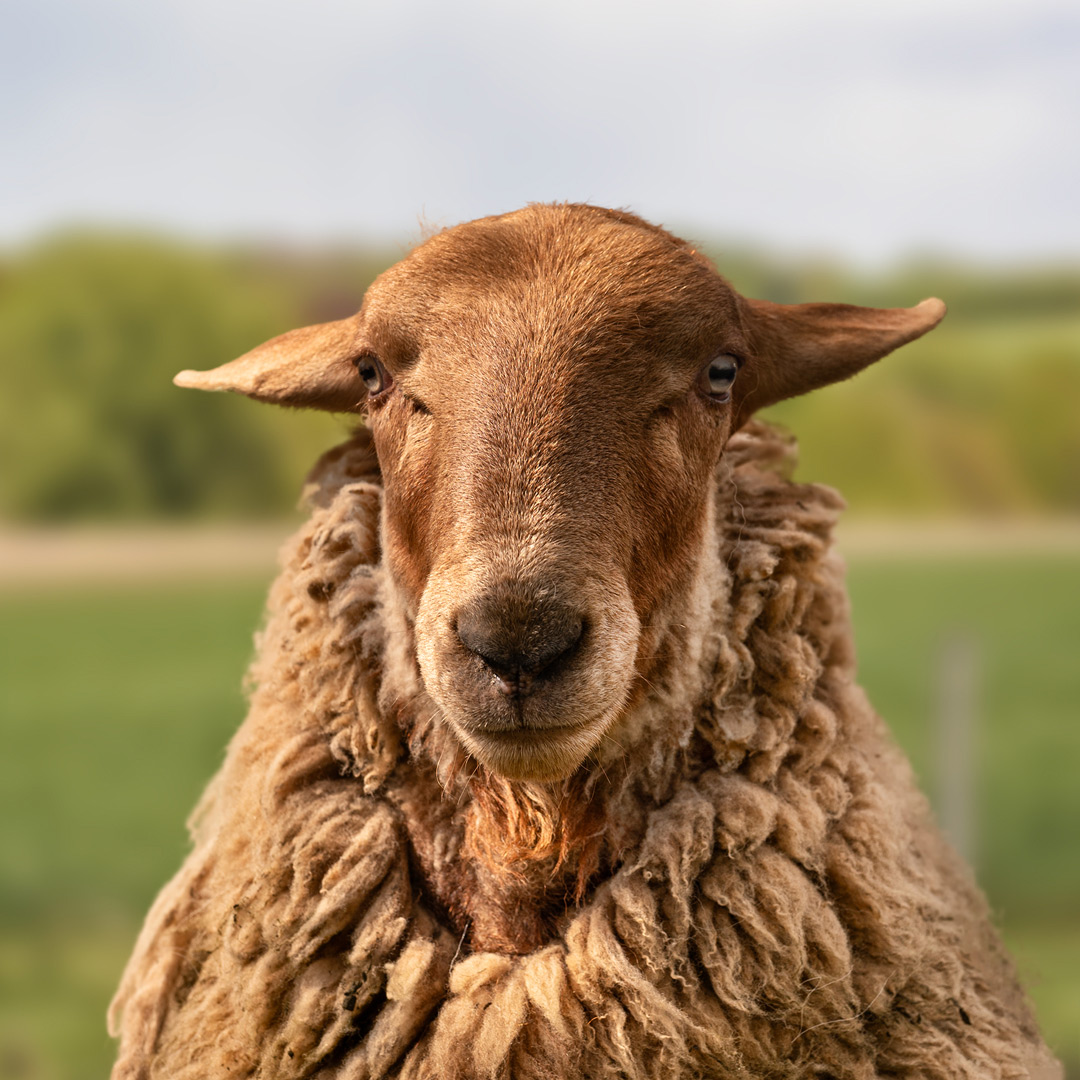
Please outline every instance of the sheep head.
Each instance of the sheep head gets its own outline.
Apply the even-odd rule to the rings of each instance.
[[[871,309],[832,304],[780,305],[742,298],[686,243],[630,215],[586,206],[539,206],[462,225],[434,236],[375,281],[356,317],[293,331],[212,372],[177,375],[179,386],[234,390],[268,402],[367,413],[384,481],[383,556],[415,636],[416,655],[426,689],[465,748],[488,768],[513,779],[552,780],[576,771],[648,685],[662,636],[688,593],[707,535],[716,468],[731,434],[763,406],[846,377],[937,325],[945,306],[932,299],[910,309]]]

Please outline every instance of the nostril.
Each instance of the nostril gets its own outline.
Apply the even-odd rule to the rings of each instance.
[[[530,674],[538,674],[552,667],[556,662],[568,657],[576,650],[584,635],[584,619],[575,612],[566,611],[561,618],[539,628],[537,635],[539,639],[529,652],[522,668]]]
[[[509,602],[497,593],[465,607],[456,618],[456,632],[467,650],[480,658],[487,667],[518,692],[526,692],[534,677],[546,672],[577,650],[585,634],[585,621],[579,612],[559,604]]]
[[[457,635],[467,650],[481,658],[488,666],[496,667],[501,659],[507,659],[505,646],[499,639],[496,626],[486,617],[484,612],[474,607],[470,607],[459,613],[456,622]]]

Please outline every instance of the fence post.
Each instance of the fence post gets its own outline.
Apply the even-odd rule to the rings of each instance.
[[[970,634],[954,633],[944,640],[939,651],[937,679],[937,803],[939,820],[945,833],[957,851],[970,863],[975,863],[977,845],[975,799],[976,793],[976,719],[979,670],[979,651],[975,639]]]

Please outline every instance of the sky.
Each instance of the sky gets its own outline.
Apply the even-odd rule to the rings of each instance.
[[[868,263],[931,253],[996,261],[1080,259],[1080,7],[1072,0],[702,0],[495,2],[488,0],[306,0],[5,0],[0,50],[0,246],[12,247],[73,224],[146,227],[203,238],[335,243],[408,242],[429,229],[539,201],[570,200],[625,207],[698,240],[721,238],[785,253],[828,253]]]

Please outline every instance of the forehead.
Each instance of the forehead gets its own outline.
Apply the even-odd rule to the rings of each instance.
[[[577,355],[598,351],[610,356],[644,347],[657,353],[697,353],[710,347],[738,351],[742,336],[736,294],[703,257],[669,234],[630,217],[584,207],[532,207],[514,214],[472,222],[438,234],[376,280],[364,302],[364,323],[376,346],[419,353],[431,345],[514,352],[572,348]]]

